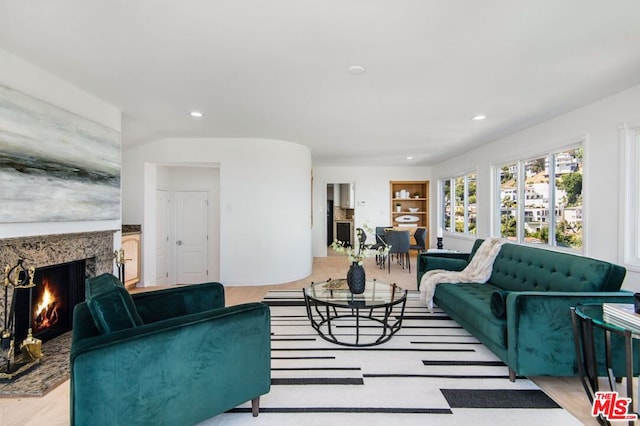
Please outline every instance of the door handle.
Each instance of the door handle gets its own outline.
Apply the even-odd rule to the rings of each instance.
[[[180,246],[182,245],[182,241],[181,240],[177,240],[176,243],[176,245]]]

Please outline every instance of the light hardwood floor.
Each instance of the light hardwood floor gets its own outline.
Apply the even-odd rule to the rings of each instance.
[[[41,398],[0,398],[0,425],[30,425],[37,426],[45,424],[52,426],[69,425],[69,381],[66,381]],[[349,265],[345,256],[331,253],[325,258],[314,258],[312,275],[302,280],[278,285],[244,287],[225,286],[226,306],[242,303],[262,300],[268,291],[274,289],[301,289],[313,281],[322,281],[331,278],[343,278]],[[556,401],[586,425],[595,425],[599,424],[590,416],[590,406],[578,378],[562,378],[536,377],[532,380]],[[415,253],[411,258],[411,272],[403,270],[394,264],[391,268],[391,273],[376,267],[374,259],[366,259],[365,264],[367,278],[375,278],[383,282],[395,283],[404,288],[417,289],[415,266]],[[153,291],[153,287],[135,290],[133,291]]]

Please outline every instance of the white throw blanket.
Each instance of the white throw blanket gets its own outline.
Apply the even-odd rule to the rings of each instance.
[[[488,238],[482,242],[480,246],[470,262],[463,271],[451,271],[440,269],[432,270],[427,272],[422,276],[420,285],[421,297],[421,301],[426,303],[430,311],[433,312],[433,298],[437,284],[442,283],[485,283],[491,276],[494,261],[498,254],[502,245],[507,241],[496,238]]]

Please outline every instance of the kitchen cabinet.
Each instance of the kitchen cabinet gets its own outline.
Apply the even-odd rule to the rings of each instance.
[[[354,194],[355,190],[355,186],[352,182],[351,184],[339,184],[340,200],[340,207],[344,209],[351,209],[355,208],[355,199]]]
[[[135,288],[137,283],[140,281],[141,269],[140,265],[141,251],[141,232],[129,232],[122,234],[122,239],[121,244],[124,252],[125,266],[124,283],[126,288],[129,289]]]
[[[429,181],[390,181],[390,207],[392,223],[392,227],[405,227],[410,230],[412,235],[415,228],[420,227],[427,228],[427,235],[425,239],[428,245],[429,237],[428,230],[429,220]]]

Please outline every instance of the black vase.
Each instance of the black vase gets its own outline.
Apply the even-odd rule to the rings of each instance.
[[[353,262],[350,267],[347,274],[347,282],[349,289],[352,294],[359,294],[363,293],[365,289],[366,279],[364,267],[356,262]]]

